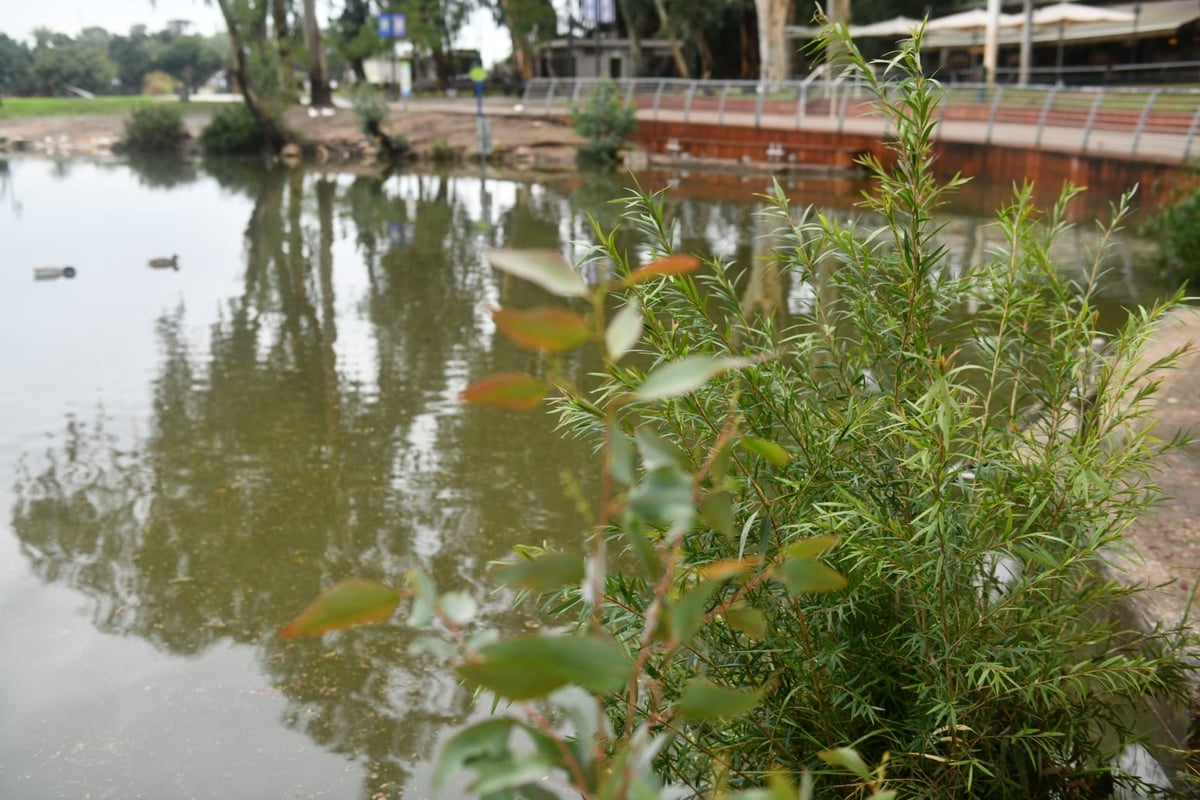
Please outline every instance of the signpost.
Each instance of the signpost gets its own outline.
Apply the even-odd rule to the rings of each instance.
[[[474,85],[475,93],[477,101],[477,116],[482,117],[483,115],[482,101],[484,84],[488,76],[488,71],[481,66],[476,66],[469,71],[469,76]]]
[[[403,39],[407,37],[407,22],[405,13],[391,12],[381,12],[378,18],[378,33],[381,38],[391,40],[391,97],[394,101],[396,94],[397,80],[396,67],[396,40]]]

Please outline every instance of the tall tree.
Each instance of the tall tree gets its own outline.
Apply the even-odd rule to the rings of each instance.
[[[680,43],[680,38],[672,21],[672,17],[668,10],[665,0],[654,0],[654,7],[660,22],[660,35],[667,38],[672,57],[679,77],[684,78],[691,78],[691,73]]]
[[[785,28],[791,16],[792,0],[754,0],[757,15],[760,62],[760,79],[769,85],[776,85],[786,80],[789,74],[790,54],[788,49]],[[836,4],[839,0],[831,0],[830,5]]]
[[[510,36],[514,64],[522,79],[527,80],[533,77],[533,43],[552,37],[557,31],[557,15],[550,0],[482,0],[491,11],[497,23],[506,27]]]
[[[332,107],[332,96],[330,88],[323,41],[316,10],[316,0],[304,0],[304,28],[309,70],[310,102],[311,107]]]
[[[235,78],[247,107],[262,126],[267,143],[278,152],[290,138],[281,120],[282,115],[277,106],[279,97],[278,78],[264,77],[262,69],[251,70],[250,55],[255,55],[257,60],[264,60],[266,4],[253,5],[253,0],[216,0],[226,25],[233,57],[233,69]]]

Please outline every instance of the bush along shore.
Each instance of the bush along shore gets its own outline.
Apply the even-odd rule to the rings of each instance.
[[[107,157],[120,150],[134,115],[139,108],[159,106],[172,109],[182,121],[183,137],[175,141],[174,152],[186,157],[203,152],[274,156],[263,141],[261,128],[243,104],[147,102],[129,107],[128,113],[28,115],[0,119],[0,154],[32,154],[53,156]],[[388,158],[376,135],[363,132],[360,118],[352,108],[311,109],[295,106],[283,116],[293,139],[285,154],[289,160],[303,159],[318,164],[344,165],[348,168],[379,163]],[[419,102],[407,108],[391,105],[379,125],[384,134],[408,145],[404,157],[429,162],[478,162],[476,119],[472,114],[422,109]],[[585,142],[565,121],[530,119],[516,112],[491,116],[493,150],[487,159],[490,163],[542,170],[574,169],[578,148]]]
[[[1146,363],[1140,353],[1175,301],[1133,312],[1120,331],[1099,331],[1093,307],[1103,252],[1085,275],[1065,278],[1047,254],[1077,190],[1067,186],[1052,209],[1034,208],[1031,186],[1019,187],[996,217],[1005,242],[984,261],[954,272],[936,238],[935,211],[962,182],[936,183],[930,166],[940,88],[921,73],[918,36],[886,63],[867,64],[841,27],[829,29],[829,52],[866,81],[895,132],[888,163],[867,162],[875,183],[862,202],[879,224],[867,228],[791,207],[780,190],[764,198],[775,225],[769,257],[754,264],[706,263],[673,251],[675,234],[657,195],[633,191],[617,229],[598,229],[589,261],[611,265],[606,277],[590,284],[555,252],[494,251],[492,266],[558,296],[556,305],[495,310],[496,327],[517,344],[546,354],[540,371],[483,376],[462,393],[468,404],[532,410],[549,398],[566,432],[595,441],[602,477],[578,553],[523,546],[495,578],[558,625],[554,634],[512,636],[489,630],[470,595],[440,591],[418,570],[402,588],[349,579],[327,591],[281,632],[285,636],[313,635],[389,617],[404,602],[409,624],[430,631],[416,646],[447,657],[464,684],[500,698],[491,718],[462,729],[443,748],[434,783],[466,770],[479,797],[548,797],[560,785],[586,798],[671,797],[1079,798],[1189,796],[1187,748],[1163,742],[1157,715],[1187,710],[1193,637],[1184,623],[1143,629],[1123,621],[1138,591],[1108,578],[1131,523],[1159,498],[1151,476],[1156,460],[1183,445],[1182,436],[1160,441],[1146,424],[1157,371],[1176,362],[1178,350]],[[801,322],[783,326],[775,315],[744,302],[743,282],[785,276],[811,287],[811,307]],[[593,385],[579,386],[555,370],[558,353],[597,347],[606,367]],[[1109,228],[1120,226],[1128,207],[1120,203]]]

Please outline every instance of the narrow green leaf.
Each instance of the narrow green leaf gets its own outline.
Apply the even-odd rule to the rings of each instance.
[[[669,625],[672,637],[677,641],[685,644],[689,642],[701,626],[709,601],[721,582],[712,580],[702,582],[690,589],[671,605],[669,612]]]
[[[471,404],[492,406],[516,410],[532,410],[538,407],[548,392],[550,387],[533,377],[523,373],[510,372],[491,375],[476,382],[460,393],[460,399]]]
[[[578,272],[556,251],[545,249],[515,250],[510,249],[498,249],[487,252],[487,257],[494,268],[528,281],[556,295],[564,297],[584,297],[588,295],[588,290]]]
[[[635,300],[631,300],[616,313],[608,324],[605,334],[605,343],[608,357],[616,363],[635,346],[641,337],[643,329],[643,315],[639,305]]]
[[[570,553],[549,553],[533,559],[524,559],[501,567],[497,574],[499,581],[509,587],[536,592],[546,592],[556,590],[566,586],[578,586],[584,577],[584,563],[582,555]]]
[[[713,529],[731,539],[734,534],[734,515],[733,502],[730,493],[723,491],[710,492],[702,499],[700,509],[704,521]]]
[[[703,677],[699,677],[692,680],[684,690],[679,700],[679,710],[684,716],[694,720],[705,721],[712,721],[743,715],[758,704],[763,693],[763,689],[732,689],[720,686]]]
[[[411,569],[406,572],[406,581],[416,594],[407,623],[410,627],[424,627],[430,624],[435,617],[435,604],[437,600],[436,588],[433,582],[423,571],[416,569]]]
[[[729,608],[725,614],[725,619],[730,628],[756,640],[761,639],[767,635],[767,621],[762,611],[751,607]]]
[[[870,771],[857,752],[850,748],[836,748],[817,753],[819,757],[827,763],[833,766],[849,770],[862,780],[871,780]]]
[[[348,579],[337,584],[322,594],[279,633],[282,638],[317,635],[358,625],[384,621],[392,615],[400,599],[400,593],[380,584],[360,579]]]
[[[641,518],[631,512],[624,515],[622,533],[630,547],[652,578],[657,579],[663,573],[663,566],[653,545],[645,534]]]
[[[749,362],[745,359],[698,355],[685,357],[659,367],[649,374],[635,393],[635,399],[642,401],[651,401],[681,396],[697,389],[712,378],[727,371],[747,366]]]
[[[510,734],[516,722],[511,719],[501,717],[487,720],[459,731],[446,743],[437,760],[432,782],[435,791],[442,789],[449,778],[465,769],[469,763],[484,760],[502,760],[508,756]]]
[[[790,461],[790,457],[786,450],[778,444],[769,440],[753,437],[744,437],[739,442],[740,446],[762,458],[774,467],[785,467]]]
[[[701,262],[694,256],[682,254],[676,254],[667,256],[633,270],[625,279],[624,284],[632,285],[662,276],[687,274],[696,270]]]
[[[776,567],[774,575],[786,588],[790,594],[795,595],[806,593],[820,593],[840,590],[845,588],[847,584],[845,577],[816,559],[808,558],[789,558]]]
[[[514,343],[525,348],[550,352],[560,352],[573,349],[585,343],[589,337],[588,324],[581,315],[560,307],[548,306],[526,310],[502,308],[492,310],[492,317],[498,328]]]
[[[635,436],[644,467],[648,472],[668,467],[685,469],[688,461],[686,454],[674,443],[660,436],[648,427],[644,426],[636,429]]]
[[[481,648],[477,659],[460,665],[457,671],[461,677],[509,699],[524,700],[543,696],[568,683],[577,684],[598,693],[614,692],[624,686],[632,673],[632,666],[622,649],[610,639],[584,635],[580,636],[527,636],[504,639]]]
[[[610,469],[613,479],[622,484],[627,486],[632,484],[635,478],[635,453],[631,442],[618,423],[614,420],[609,428],[608,434]]]

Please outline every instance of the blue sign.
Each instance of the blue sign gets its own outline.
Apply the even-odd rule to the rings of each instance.
[[[378,33],[381,38],[405,38],[407,34],[406,31],[406,15],[403,13],[385,13],[380,14],[378,20]]]

